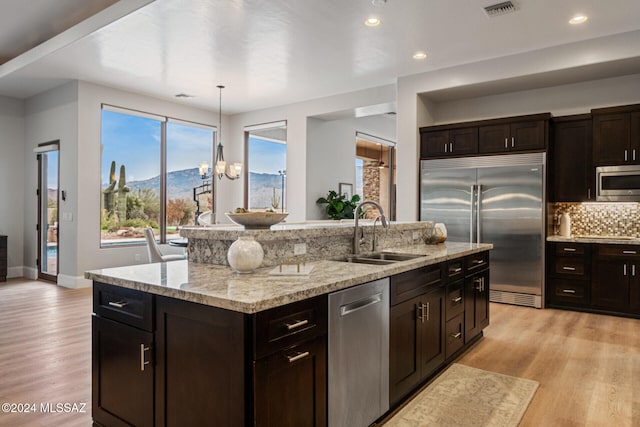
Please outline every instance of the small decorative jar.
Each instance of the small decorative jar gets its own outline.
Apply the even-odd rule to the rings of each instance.
[[[232,269],[239,273],[250,273],[261,265],[264,256],[264,252],[261,244],[254,239],[253,236],[240,236],[236,241],[231,244],[227,253],[227,260]]]

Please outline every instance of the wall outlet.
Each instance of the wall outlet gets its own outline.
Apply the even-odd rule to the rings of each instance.
[[[137,253],[135,254],[134,255],[134,260],[137,261],[141,261],[141,254]]]
[[[306,243],[297,243],[299,244],[294,244],[294,255],[302,255],[306,254],[307,250],[307,248]]]

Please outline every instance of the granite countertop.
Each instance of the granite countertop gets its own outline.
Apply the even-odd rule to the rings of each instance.
[[[565,237],[557,235],[551,235],[553,236],[548,236],[546,240],[550,242],[565,242],[588,243],[613,244],[640,245],[640,237],[613,236],[591,235],[573,235],[569,237]]]
[[[275,267],[264,267],[251,274],[238,275],[227,266],[196,263],[187,261],[174,261],[166,263],[146,264],[89,271],[85,273],[85,278],[105,283],[244,313],[254,313],[349,287],[418,268],[475,253],[492,249],[494,245],[447,242],[439,245],[426,245],[422,244],[388,249],[384,251],[425,255],[422,257],[386,265],[358,264],[332,260],[326,260],[310,262],[306,266],[313,266],[311,273],[305,276],[276,276],[268,274]]]

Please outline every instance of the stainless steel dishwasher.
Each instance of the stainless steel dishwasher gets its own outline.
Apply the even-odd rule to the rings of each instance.
[[[328,410],[330,427],[367,427],[389,409],[389,279],[385,278],[329,294],[328,378]]]

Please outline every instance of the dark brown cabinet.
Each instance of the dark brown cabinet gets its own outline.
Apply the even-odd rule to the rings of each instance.
[[[7,273],[7,236],[2,235],[0,238],[0,281],[6,281]]]
[[[590,114],[564,117],[552,118],[552,139],[549,152],[550,171],[549,175],[550,201],[565,202],[572,202],[595,201],[595,168],[592,161],[593,145],[592,130],[593,126]]]
[[[457,128],[446,130],[421,131],[421,143],[420,148],[421,158],[453,156],[459,156],[471,154],[476,154],[478,151],[478,127],[469,127],[467,128]]]
[[[559,242],[547,244],[547,290],[546,294],[547,306],[554,307],[588,307],[590,299],[591,258],[590,253],[591,245],[571,242]]]
[[[100,284],[94,284],[94,314],[92,318],[92,412],[94,420],[97,424],[107,426],[154,426],[154,377],[152,320],[150,311],[140,310],[141,304],[146,298],[143,293],[124,289],[111,288]]]
[[[390,353],[389,364],[390,362],[389,394],[391,404],[397,403],[440,366],[445,360],[445,336],[444,303],[445,289],[441,276],[442,270],[440,264],[395,275],[390,278],[391,294],[390,323],[390,336],[389,341]]]
[[[326,426],[326,355],[327,299],[323,296],[283,306],[251,315],[94,282],[93,350],[92,373],[93,416],[95,425],[112,426],[192,426],[213,425],[236,426],[254,425],[267,426]]]
[[[608,245],[602,244],[595,247],[593,258],[593,277],[591,289],[591,303],[594,308],[604,310],[639,315],[640,311],[638,311],[640,292],[638,288],[640,271],[640,246],[626,245]]]
[[[640,164],[640,105],[630,105],[592,110],[593,118],[593,161],[596,166],[631,164]]]
[[[464,280],[464,300],[465,304],[464,317],[465,330],[464,335],[465,343],[470,342],[474,338],[481,333],[484,328],[489,325],[489,303],[490,285],[488,252],[465,256],[465,266],[466,276]]]
[[[546,146],[548,128],[546,120],[528,120],[524,121],[517,121],[510,123],[500,123],[478,127],[478,149],[479,153],[495,153],[515,151],[544,150]]]

